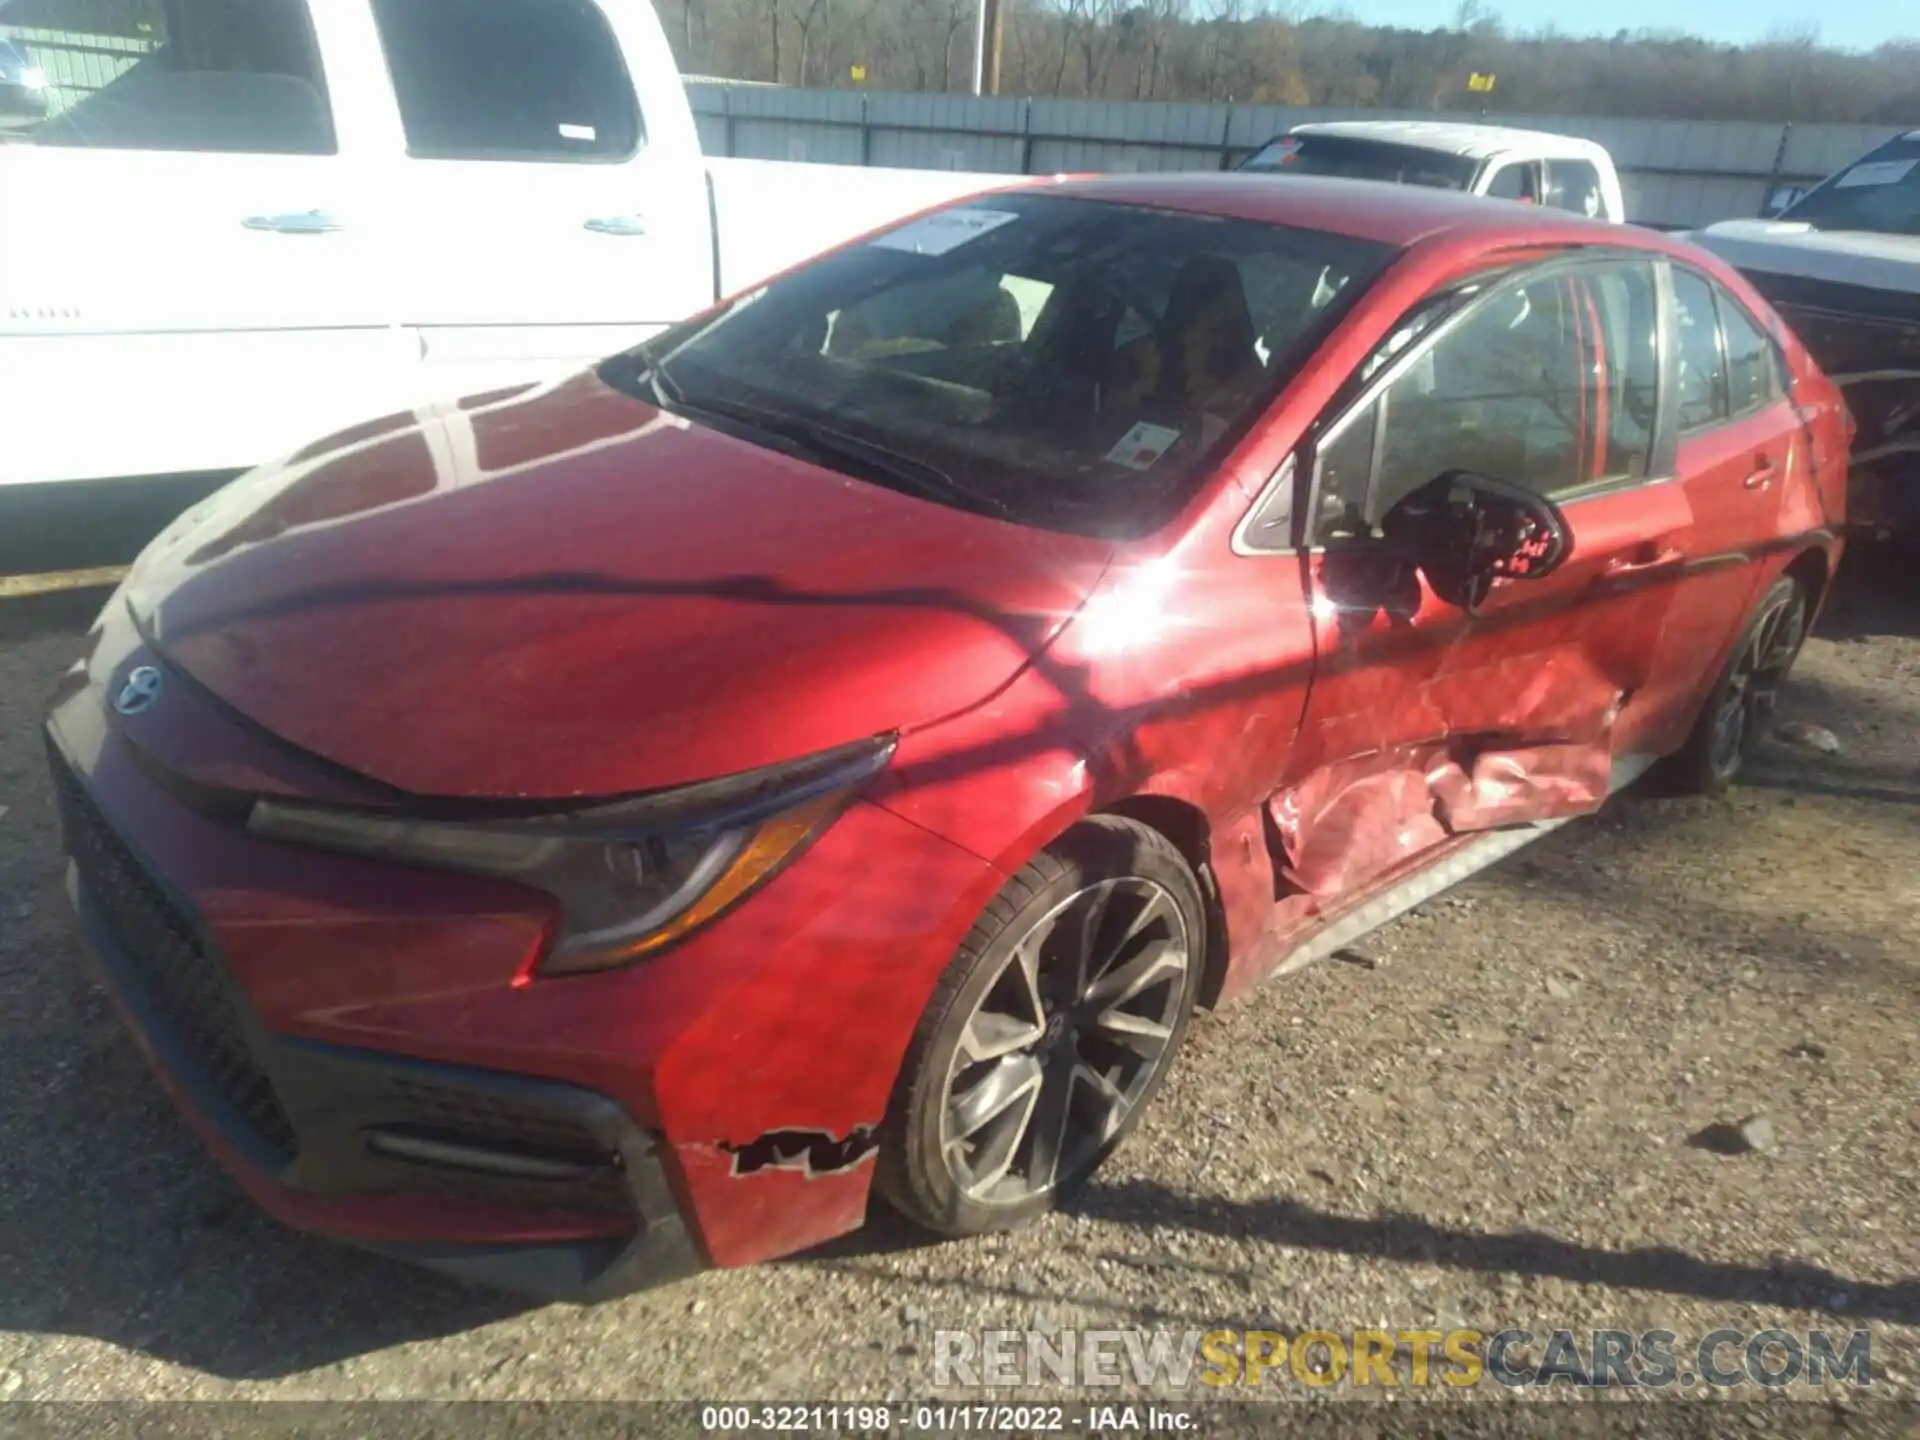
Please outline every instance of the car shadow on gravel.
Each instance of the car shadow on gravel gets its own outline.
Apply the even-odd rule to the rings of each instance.
[[[1438,1225],[1412,1214],[1391,1213],[1362,1217],[1333,1214],[1284,1197],[1239,1201],[1192,1195],[1144,1177],[1108,1184],[1094,1183],[1076,1207],[1098,1220],[1156,1230],[1165,1226],[1169,1215],[1179,1215],[1185,1228],[1222,1239],[1262,1241],[1297,1249],[1340,1253],[1368,1259],[1487,1273],[1525,1275],[1709,1300],[1835,1314],[1848,1320],[1920,1324],[1920,1277],[1885,1285],[1865,1282],[1816,1266],[1791,1264],[1765,1268],[1707,1261],[1668,1246],[1615,1250],[1579,1244],[1536,1232],[1479,1232]],[[1834,1298],[1845,1294],[1844,1308],[1835,1308]]]

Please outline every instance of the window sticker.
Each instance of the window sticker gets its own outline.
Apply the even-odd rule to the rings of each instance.
[[[558,124],[558,132],[564,139],[592,142],[598,137],[595,126],[562,122]]]
[[[1896,184],[1906,178],[1920,162],[1920,158],[1865,163],[1856,166],[1837,181],[1834,188],[1851,188],[1878,187]]]
[[[1018,219],[1018,213],[968,207],[928,215],[877,237],[870,242],[874,246],[928,256],[941,256],[968,242]]]
[[[1107,460],[1132,470],[1144,471],[1156,464],[1180,437],[1179,430],[1141,421],[1130,428],[1107,454]]]

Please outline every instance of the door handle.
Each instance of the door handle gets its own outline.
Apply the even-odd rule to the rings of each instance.
[[[290,234],[318,234],[335,232],[344,228],[341,223],[319,210],[250,216],[242,221],[243,226],[251,230]]]
[[[1650,552],[1642,551],[1637,558],[1619,557],[1609,561],[1603,573],[1610,578],[1637,575],[1676,566],[1684,560],[1684,552],[1678,548],[1669,547]]]
[[[584,228],[590,232],[609,235],[634,237],[646,235],[646,223],[644,217],[633,215],[590,218],[584,222]]]
[[[1769,455],[1756,456],[1756,467],[1743,480],[1743,488],[1749,490],[1765,490],[1770,486],[1774,473],[1774,462]]]

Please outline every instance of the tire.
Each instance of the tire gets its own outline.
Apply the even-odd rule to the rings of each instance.
[[[1121,817],[1100,816],[1077,825],[1008,882],[979,917],[936,987],[915,1031],[880,1134],[876,1187],[890,1206],[921,1228],[945,1237],[1022,1225],[1071,1194],[1129,1134],[1173,1063],[1193,1011],[1206,947],[1206,912],[1195,876],[1174,845],[1157,831]],[[1061,1137],[1047,1163],[1049,1134]]]
[[[1765,592],[1745,626],[1686,743],[1668,762],[1667,773],[1671,787],[1681,792],[1717,796],[1729,790],[1770,720],[1779,686],[1790,671],[1806,636],[1808,597],[1799,580],[1783,575]]]

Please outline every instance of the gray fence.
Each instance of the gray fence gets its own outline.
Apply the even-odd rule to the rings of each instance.
[[[0,36],[23,44],[47,77],[48,114],[57,115],[93,91],[102,89],[154,48],[151,38],[91,34],[0,24]]]
[[[1142,103],[808,90],[697,79],[687,85],[706,152],[725,156],[1021,174],[1227,169],[1289,126],[1306,121],[1357,118],[1473,118],[1412,112],[1196,103]],[[1580,136],[1606,145],[1621,171],[1630,219],[1679,227],[1758,213],[1777,186],[1811,184],[1897,133],[1897,127],[1649,120],[1632,118],[1498,115],[1498,123]],[[53,113],[114,79],[149,49],[149,40],[34,30],[0,24],[0,33],[24,41],[47,71]]]
[[[1228,168],[1294,123],[1351,118],[1469,119],[1473,116],[1313,107],[1180,103],[1142,103],[808,90],[699,81],[687,86],[707,153],[739,157],[1006,173],[1113,172]],[[1899,127],[1650,120],[1633,118],[1497,115],[1487,121],[1589,138],[1607,146],[1621,172],[1630,219],[1676,228],[1760,213],[1769,193],[1779,185],[1809,185],[1898,133]]]

